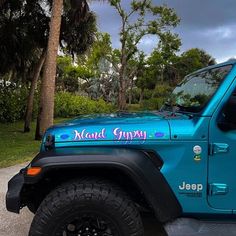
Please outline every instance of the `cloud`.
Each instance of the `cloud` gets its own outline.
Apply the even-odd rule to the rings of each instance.
[[[146,53],[146,54],[150,54],[152,52],[155,47],[157,47],[158,43],[158,38],[155,36],[145,36],[140,42],[138,46],[138,48]]]
[[[166,4],[170,7],[174,8],[181,19],[181,23],[175,30],[181,37],[183,45],[181,51],[188,50],[186,49],[197,47],[204,49],[217,59],[219,62],[236,56],[236,22],[235,18],[236,0],[160,0],[153,0],[153,3],[160,5],[161,4]],[[98,17],[98,25],[101,31],[110,33],[112,37],[113,47],[119,47],[119,38],[120,20],[114,9],[106,3],[100,3],[96,2],[92,4],[92,8],[96,13]],[[156,47],[158,40],[154,37],[145,37],[140,44],[139,47],[147,53],[150,53],[154,47]],[[122,4],[127,8],[131,0],[123,0]]]
[[[225,40],[229,40],[233,39],[235,35],[234,34],[233,27],[220,27],[216,28],[203,31],[202,34],[203,37],[209,37],[209,35],[213,38],[219,40],[217,41]],[[200,33],[201,35],[201,32]]]

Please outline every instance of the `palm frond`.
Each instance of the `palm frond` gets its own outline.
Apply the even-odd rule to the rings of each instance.
[[[85,53],[91,46],[93,43],[95,39],[96,31],[97,33],[96,17],[93,12],[88,12],[86,18],[86,20],[80,21],[80,23],[79,24],[75,24],[71,23],[70,16],[69,18],[67,14],[63,15],[62,20],[61,37],[60,39],[61,45],[60,45],[62,49],[70,53],[72,56]]]
[[[71,18],[74,24],[80,24],[82,22],[86,21],[89,16],[89,10],[90,12],[89,6],[86,0],[71,0]]]

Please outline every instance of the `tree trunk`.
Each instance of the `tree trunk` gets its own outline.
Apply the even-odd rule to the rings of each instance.
[[[13,73],[12,73],[10,81],[16,81],[17,74],[16,70],[13,70]]]
[[[122,23],[121,42],[122,45],[121,50],[121,55],[120,60],[121,66],[119,72],[119,89],[118,106],[119,110],[122,111],[126,109],[126,83],[125,79],[126,75],[127,62],[126,43],[125,30],[126,22],[125,15],[121,15],[122,19]]]
[[[35,90],[36,88],[38,79],[44,63],[45,62],[46,54],[46,50],[44,50],[39,60],[34,69],[33,76],[31,83],[29,94],[28,98],[26,111],[24,128],[24,132],[30,132],[30,125],[32,118],[33,110],[33,106]]]
[[[123,111],[124,110],[126,109],[126,83],[125,79],[126,73],[126,63],[127,65],[125,53],[123,52],[122,51],[123,56],[122,54],[121,63],[121,67],[119,73],[119,97],[118,102],[119,110]],[[123,51],[123,49],[121,50]]]
[[[54,114],[54,102],[55,88],[56,66],[56,62],[58,51],[60,32],[61,22],[61,18],[63,6],[63,0],[53,0],[52,13],[50,25],[50,30],[48,42],[47,54],[44,67],[42,82],[40,98],[39,114],[38,116],[36,132],[35,137],[36,140],[40,140],[47,128],[53,124]]]
[[[133,104],[132,103],[132,90],[130,90],[129,95],[129,105]]]
[[[131,79],[131,83],[129,95],[129,105],[133,104],[132,103],[133,93],[132,95],[133,91],[134,81],[133,76]]]
[[[140,105],[143,101],[144,95],[144,90],[145,89],[141,88],[140,97],[139,103]]]
[[[155,97],[157,88],[158,88],[158,81],[156,81],[156,84],[153,91],[152,92],[151,98],[153,99]]]
[[[119,84],[120,84],[119,89],[119,97],[118,102],[119,110],[122,111],[126,109],[126,88],[125,77],[123,73],[121,73],[120,76],[119,81],[120,79]]]

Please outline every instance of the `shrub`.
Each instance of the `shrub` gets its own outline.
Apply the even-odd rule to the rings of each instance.
[[[167,84],[160,84],[158,85],[157,85],[153,92],[152,96],[156,98],[167,97],[169,96],[173,89],[172,87],[171,87]]]
[[[158,97],[160,98],[152,98],[147,100],[143,100],[142,104],[141,105],[141,109],[146,110],[159,110],[162,106],[166,100],[166,98],[162,97]]]
[[[127,110],[131,112],[143,111],[142,110],[140,104],[129,104],[131,105],[127,105]]]
[[[110,104],[107,103],[103,100],[97,100],[99,101],[92,100],[87,97],[84,97],[73,94],[66,92],[60,92],[56,94],[55,101],[55,117],[64,117],[64,118],[68,117],[72,117],[80,115],[95,113],[108,113],[114,111],[114,107]]]
[[[63,118],[76,116],[84,114],[97,113],[108,113],[114,111],[114,107],[110,104],[108,104],[103,100],[94,101],[86,97],[78,96],[74,94],[68,92],[64,93],[60,92],[55,95],[55,117],[63,117]],[[28,88],[24,87],[17,88],[15,85],[11,85],[7,87],[0,86],[0,123],[13,122],[24,119],[25,114],[28,95],[29,91]],[[38,110],[39,96],[37,90],[35,96],[33,115],[33,119],[37,117]]]
[[[146,110],[159,110],[164,104],[168,99],[173,88],[172,88],[167,84],[160,84],[153,90],[145,90],[144,93],[144,100],[143,100],[141,105],[141,109]]]
[[[15,86],[11,85],[7,87],[0,87],[0,122],[14,122],[16,121],[24,118],[26,105],[28,93],[28,89],[23,87],[21,88],[16,88]]]

